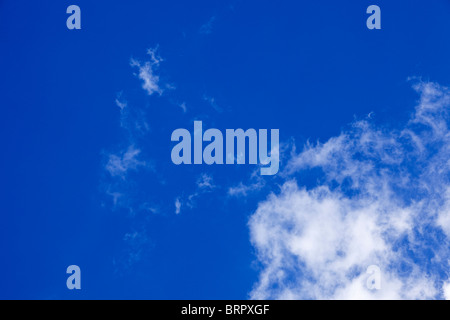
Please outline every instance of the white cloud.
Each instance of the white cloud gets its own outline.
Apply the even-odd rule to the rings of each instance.
[[[450,237],[450,186],[449,186],[442,195],[443,199],[442,200],[443,202],[439,209],[438,214],[437,224],[441,227],[448,237]]]
[[[449,274],[449,238],[441,239],[445,233],[450,237],[450,179],[450,131],[448,127],[450,102],[450,90],[432,83],[420,83],[415,86],[421,97],[410,122],[398,131],[375,127],[367,121],[356,122],[350,129],[322,144],[313,145],[307,144],[302,152],[293,155],[282,175],[285,180],[279,192],[271,194],[265,201],[261,202],[249,222],[252,243],[257,250],[258,258],[263,268],[251,294],[252,299],[414,299],[441,298],[443,291],[448,293],[448,287],[442,288],[441,270]],[[367,275],[365,271],[369,265],[378,265],[382,271],[382,290],[369,290],[366,285]],[[299,185],[293,176],[299,176],[314,168],[319,168],[322,173],[321,182],[309,188]]]
[[[214,97],[206,96],[208,95],[203,95],[203,100],[209,104],[212,108],[218,112],[222,112],[223,111],[221,107],[217,104],[216,99]]]
[[[162,59],[158,52],[159,48],[159,46],[158,44],[155,48],[151,48],[147,50],[147,54],[149,55],[151,60],[150,63],[154,66],[159,66],[162,61],[163,63],[164,59]]]
[[[204,174],[203,173],[197,181],[197,185],[199,189],[212,189],[215,187],[213,183],[213,179],[210,175]]]
[[[208,35],[212,33],[213,25],[216,19],[215,15],[214,17],[213,15],[206,23],[201,26],[201,27],[199,31],[201,35],[202,34]]]
[[[140,155],[142,148],[137,146],[145,135],[149,132],[150,127],[147,121],[147,110],[143,107],[134,105],[126,100],[123,91],[116,94],[115,104],[120,110],[120,124],[124,131],[121,144],[129,147],[116,153],[108,154],[105,170],[110,175],[105,175],[102,184],[105,188],[105,192],[112,200],[112,210],[120,209],[132,218],[133,231],[126,233],[123,239],[125,249],[121,254],[113,260],[117,272],[130,269],[135,264],[139,262],[147,252],[149,245],[147,234],[146,225],[149,214],[158,214],[159,206],[155,205],[148,199],[143,200],[136,190],[136,185],[139,185],[138,181],[127,175],[132,171],[138,172],[142,169],[154,169],[151,160]],[[158,72],[158,68],[163,60],[158,52],[158,47],[147,49],[148,61],[141,62],[135,59],[130,59],[130,65],[137,70],[136,75],[142,82],[142,88],[150,95],[163,93]],[[172,85],[164,84],[164,89],[174,89]],[[181,202],[177,209],[179,214]]]
[[[146,112],[144,108],[135,107],[131,107],[128,103],[128,101],[123,98],[123,93],[119,92],[115,101],[120,110],[120,121],[121,127],[128,131],[129,136],[133,141],[135,136],[140,135],[146,134],[149,130],[150,126],[147,121],[147,117]]]
[[[123,197],[123,196],[124,195],[119,192],[115,192],[107,191],[107,194],[111,196],[113,200],[113,205],[115,206],[117,205],[119,200]]]
[[[122,111],[127,107],[127,103],[128,102],[119,100],[119,96],[118,98],[116,98],[115,102],[116,104],[120,109]]]
[[[146,166],[146,162],[137,159],[141,151],[137,149],[132,145],[127,150],[123,152],[118,155],[114,154],[109,155],[108,161],[106,165],[106,169],[113,177],[117,176],[124,177],[129,170],[135,170],[139,167]]]
[[[179,103],[179,107],[183,110],[183,113],[186,113],[187,111],[187,106],[185,102],[184,102],[180,104]]]
[[[175,201],[175,212],[176,214],[180,214],[181,210],[181,202],[179,198],[178,197]]]
[[[445,284],[444,282],[443,289],[444,293],[444,297],[446,300],[450,300],[450,282],[446,282]]]
[[[252,193],[260,190],[265,186],[265,182],[263,178],[258,178],[260,179],[256,179],[256,182],[250,182],[245,184],[241,182],[237,185],[229,188],[228,191],[228,195],[234,197],[245,197]]]
[[[162,90],[159,85],[159,76],[155,74],[152,64],[149,62],[142,63],[132,58],[130,64],[132,67],[136,67],[140,70],[137,75],[143,82],[142,87],[150,96],[155,93],[162,94]]]
[[[137,60],[132,58],[130,61],[130,65],[133,67],[137,67],[139,71],[138,72],[137,76],[143,81],[142,88],[150,95],[157,93],[160,95],[164,92],[163,91],[159,84],[160,78],[156,73],[156,69],[159,67],[160,63],[164,61],[158,54],[158,45],[154,48],[148,49],[146,53],[150,56],[150,60],[143,63]],[[165,86],[169,88],[171,86]]]
[[[205,194],[212,192],[216,187],[213,182],[213,177],[207,174],[201,174],[199,178],[197,179],[196,184],[196,189],[193,193],[186,196],[181,196],[177,198],[175,202],[176,214],[179,214],[181,211],[181,207],[186,207],[190,209],[194,208],[196,206],[196,202],[198,198]]]
[[[241,182],[236,186],[230,187],[228,190],[228,194],[231,196],[247,196],[249,192],[253,190],[253,185],[246,185]]]
[[[125,234],[123,238],[124,243],[126,248],[124,252],[117,258],[113,261],[116,267],[116,272],[120,272],[131,269],[135,264],[139,263],[146,254],[149,246],[149,241],[146,230],[144,229],[140,231],[134,230]]]

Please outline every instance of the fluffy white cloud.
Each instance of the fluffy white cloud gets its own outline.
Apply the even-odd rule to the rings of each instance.
[[[250,295],[254,299],[415,299],[442,298],[448,287],[442,288],[442,281],[448,278],[450,252],[448,248],[450,232],[450,132],[449,128],[450,90],[433,83],[419,83],[414,87],[420,95],[420,100],[410,121],[397,131],[376,127],[367,121],[355,122],[351,129],[325,143],[307,144],[301,153],[293,155],[282,175],[285,180],[279,192],[271,194],[265,201],[261,202],[249,222],[252,242],[256,249],[262,268],[259,279]],[[293,178],[314,168],[321,171],[320,183],[310,188],[301,185]],[[370,290],[367,285],[367,267],[375,265],[381,269],[381,290]]]
[[[444,296],[446,300],[450,300],[450,282],[446,282],[448,283],[444,283],[443,288]]]

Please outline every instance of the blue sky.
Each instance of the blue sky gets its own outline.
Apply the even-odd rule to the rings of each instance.
[[[450,193],[447,144],[450,73],[450,23],[450,1],[323,1],[316,3],[257,1],[42,1],[35,3],[0,0],[0,86],[2,113],[0,120],[1,158],[0,227],[1,263],[0,298],[49,299],[160,299],[335,298],[442,298],[450,295],[449,275]],[[205,128],[280,129],[280,172],[275,176],[259,176],[256,166],[175,166],[171,161],[171,133],[179,127],[192,131],[194,120],[202,120]],[[361,286],[367,265],[381,265],[385,284],[380,292],[365,292]],[[82,291],[66,290],[67,266],[79,265],[82,271]],[[382,30],[368,30],[366,8],[374,3],[382,8]],[[82,30],[68,30],[66,8],[74,3],[81,8]],[[348,243],[361,243],[356,249]]]

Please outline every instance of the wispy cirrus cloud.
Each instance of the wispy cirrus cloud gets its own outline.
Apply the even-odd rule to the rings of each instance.
[[[187,106],[185,102],[181,102],[183,103],[179,104],[179,106],[182,110],[184,114],[185,113],[187,112]]]
[[[133,67],[137,67],[138,71],[137,76],[143,81],[142,88],[146,91],[148,95],[153,95],[151,94],[157,93],[161,95],[163,91],[160,87],[159,82],[159,76],[154,73],[154,67],[151,62],[146,62],[142,63],[132,58],[130,64]]]
[[[414,87],[421,97],[409,122],[395,130],[377,126],[366,120],[356,122],[347,130],[323,143],[307,144],[302,152],[293,155],[281,175],[283,181],[279,190],[260,203],[249,221],[251,239],[262,267],[259,279],[250,295],[254,299],[405,299],[448,298],[448,281],[450,273],[449,226],[450,204],[450,90],[435,83],[418,82]],[[368,290],[366,268],[371,265],[378,265],[382,271],[382,290]],[[318,174],[318,183],[308,188],[295,179],[312,170]]]
[[[177,198],[175,201],[175,214],[178,214],[176,215],[180,214],[181,210],[182,203],[181,202],[180,198]]]
[[[123,129],[125,129],[130,140],[133,141],[135,137],[149,132],[150,126],[146,119],[146,111],[142,108],[137,108],[129,104],[127,100],[123,96],[123,91],[117,94],[115,102],[116,106],[118,106],[120,110],[120,124]]]
[[[130,225],[132,230],[123,235],[123,249],[114,259],[114,264],[118,273],[128,270],[135,264],[141,261],[149,249],[149,240],[147,233],[146,225],[149,214],[159,213],[158,207],[149,199],[142,199],[138,197],[138,192],[135,187],[137,175],[130,174],[147,171],[153,171],[154,165],[151,159],[142,154],[147,147],[141,144],[142,137],[149,132],[150,126],[147,121],[147,111],[142,107],[134,105],[127,100],[125,92],[121,92],[116,95],[115,104],[120,109],[120,127],[123,132],[118,151],[105,153],[106,155],[104,170],[107,174],[103,177],[102,186],[106,194],[112,201],[112,210],[123,210],[131,218]],[[149,97],[156,94],[161,95],[163,91],[158,73],[160,64],[163,60],[158,52],[158,47],[147,49],[148,60],[143,62],[132,58],[130,62],[131,67],[138,70],[135,74],[142,82],[142,87]],[[168,84],[163,88],[170,88]]]
[[[185,207],[191,209],[195,207],[197,199],[203,195],[212,192],[216,187],[213,181],[213,177],[207,174],[201,174],[199,178],[197,179],[196,184],[196,188],[194,192],[186,196],[181,196],[176,198],[175,203],[175,213],[178,214],[181,212],[182,207]]]
[[[150,126],[147,122],[146,111],[141,107],[134,106],[127,101],[124,92],[119,92],[116,97],[115,102],[120,111],[120,125],[125,134],[121,145],[126,145],[119,151],[107,154],[105,169],[113,179],[106,184],[107,193],[113,197],[113,205],[124,204],[129,205],[129,201],[119,201],[125,198],[123,189],[127,189],[126,186],[128,184],[127,177],[128,173],[132,171],[136,172],[142,169],[154,169],[149,159],[144,160],[141,156],[143,147],[138,145],[139,138],[149,131]],[[146,50],[150,60],[143,63],[131,58],[131,66],[139,69],[138,77],[143,81],[143,87],[147,92],[148,96],[157,93],[162,93],[162,89],[159,86],[159,77],[156,71],[160,64],[163,60],[158,52],[159,46]],[[118,178],[118,181],[113,180]]]
[[[127,101],[122,100],[121,98],[121,94],[119,94],[115,101],[116,104],[120,109],[122,112],[126,107],[127,109],[128,104]]]
[[[249,195],[251,193],[256,192],[260,190],[264,187],[264,183],[262,181],[258,181],[258,182],[250,184],[245,184],[241,182],[237,185],[233,186],[228,189],[228,195],[234,197],[241,197],[241,196],[245,197]]]
[[[144,259],[148,253],[148,247],[150,246],[150,242],[145,229],[141,227],[141,230],[133,230],[125,234],[122,239],[125,246],[124,250],[121,255],[113,259],[113,264],[115,268],[115,273],[121,274],[121,273],[130,269],[137,263]]]
[[[126,174],[131,170],[136,170],[140,167],[144,167],[149,165],[144,161],[139,159],[140,150],[131,145],[127,150],[122,152],[118,154],[110,154],[108,161],[105,168],[111,176],[125,178]]]
[[[201,34],[208,35],[212,33],[213,29],[214,22],[216,21],[216,17],[214,16],[212,16],[207,22],[200,27],[199,32]]]
[[[246,197],[251,194],[260,192],[267,184],[265,178],[259,174],[259,168],[253,172],[250,178],[246,183],[240,182],[236,185],[229,187],[227,192],[229,197],[237,197],[235,198]]]
[[[138,69],[137,77],[142,81],[142,88],[146,91],[148,95],[152,95],[156,93],[160,95],[164,92],[160,85],[160,78],[156,71],[159,67],[160,63],[164,61],[158,53],[159,45],[154,48],[147,49],[147,53],[150,57],[150,61],[141,62],[133,58],[130,61],[130,65]]]
[[[209,105],[216,111],[218,112],[222,112],[223,110],[217,103],[216,99],[213,97],[209,96],[205,94],[204,96],[203,94],[203,100]]]
[[[197,179],[197,183],[196,183],[199,190],[210,190],[215,188],[215,186],[213,182],[213,177],[209,175],[204,173]]]

